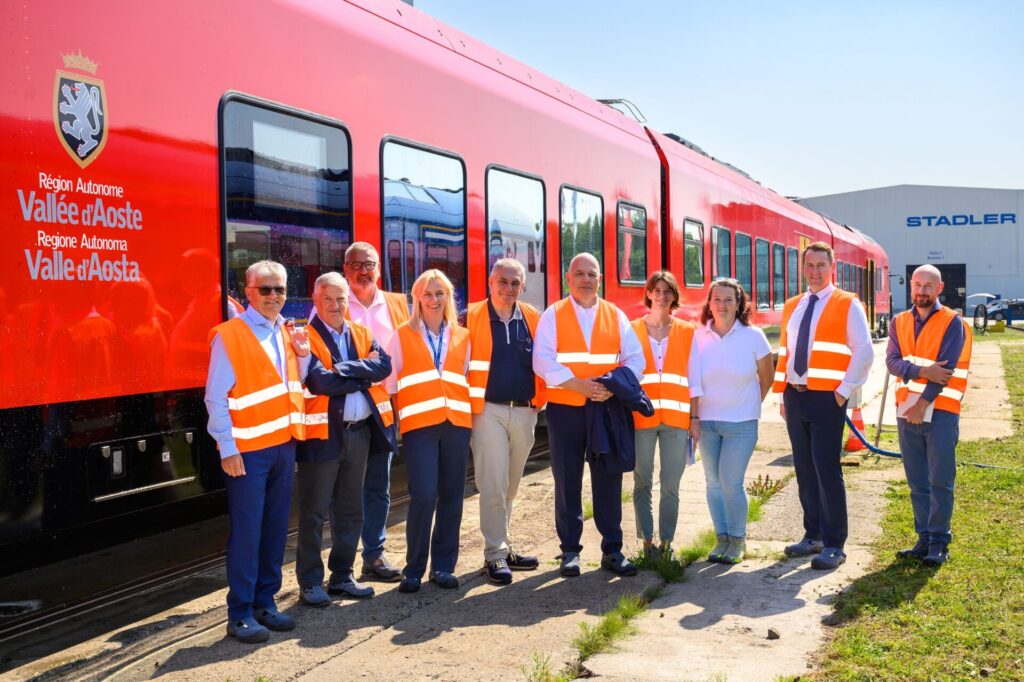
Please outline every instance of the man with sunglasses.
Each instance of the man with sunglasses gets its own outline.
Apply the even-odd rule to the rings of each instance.
[[[380,257],[374,246],[366,242],[355,242],[346,249],[343,270],[351,291],[349,301],[347,318],[368,328],[381,348],[388,348],[397,328],[409,319],[408,302],[404,294],[381,291],[377,285],[380,274]],[[401,580],[401,571],[387,560],[384,554],[386,535],[386,525],[390,504],[390,471],[393,452],[384,450],[370,452],[367,461],[363,490],[362,577],[392,582]]]
[[[252,264],[246,271],[246,296],[250,305],[240,315],[216,326],[210,333],[211,355],[205,398],[209,416],[208,431],[217,443],[225,482],[230,523],[226,563],[228,583],[228,634],[246,643],[266,642],[270,631],[288,631],[295,627],[294,619],[277,611],[274,598],[281,586],[281,570],[288,527],[295,462],[295,441],[305,439],[305,419],[302,384],[308,371],[311,351],[307,334],[287,328],[281,315],[286,298],[286,270],[280,263],[265,260]]]
[[[471,441],[476,485],[479,491],[481,531],[485,540],[484,556],[489,582],[500,585],[512,583],[512,570],[534,570],[540,565],[536,557],[518,554],[511,546],[509,533],[512,505],[533,443],[538,410],[543,404],[543,384],[532,372],[533,339],[540,316],[539,310],[517,299],[525,290],[525,270],[519,261],[508,257],[494,262],[489,279],[489,298],[468,306],[467,327],[470,333],[471,358],[469,371],[470,399],[473,421]],[[523,377],[532,377],[534,381],[524,381]]]

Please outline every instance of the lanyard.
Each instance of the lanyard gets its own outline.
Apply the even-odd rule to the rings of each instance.
[[[443,336],[445,328],[445,321],[442,320],[439,332],[437,345],[435,346],[432,335],[429,330],[425,328],[428,342],[430,346],[433,357],[433,362],[436,370],[440,371],[441,365],[441,352],[443,345]]]

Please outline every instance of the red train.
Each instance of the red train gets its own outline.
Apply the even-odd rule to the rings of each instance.
[[[42,0],[8,15],[1,31],[9,53],[3,67],[0,131],[4,152],[0,212],[6,224],[0,280],[0,381],[0,575],[222,513],[219,468],[202,405],[209,329],[227,314],[229,296],[245,302],[240,280],[247,264],[268,257],[284,263],[289,273],[289,315],[305,316],[316,276],[339,265],[345,247],[355,239],[380,245],[385,288],[405,291],[423,268],[442,267],[456,284],[461,304],[485,297],[488,261],[507,254],[522,260],[528,272],[527,299],[543,307],[563,295],[562,268],[577,251],[593,251],[605,265],[604,295],[637,316],[646,275],[660,268],[672,269],[686,285],[682,316],[695,317],[712,278],[734,275],[753,293],[759,325],[777,326],[785,298],[799,290],[798,251],[811,240],[831,242],[842,264],[839,283],[859,293],[878,331],[889,313],[888,263],[884,251],[867,237],[791,202],[678,138],[663,135],[397,1],[179,2],[174,7],[106,2],[78,5]]]

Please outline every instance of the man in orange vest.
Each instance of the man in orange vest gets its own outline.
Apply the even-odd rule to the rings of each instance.
[[[561,575],[568,577],[579,576],[583,517],[581,497],[587,435],[585,408],[587,401],[601,402],[611,397],[611,392],[595,379],[618,367],[627,367],[640,382],[645,368],[644,352],[626,314],[598,296],[602,276],[598,260],[590,253],[580,253],[572,259],[566,276],[570,295],[549,307],[539,320],[534,348],[533,366],[535,373],[545,380],[548,401],[547,418],[553,476],[555,480],[556,527],[561,547]],[[637,568],[622,554],[621,505],[622,473],[609,471],[592,463],[590,469],[595,524],[602,536],[602,567],[621,575],[636,575]]]
[[[489,298],[468,306],[467,325],[470,334],[471,356],[468,376],[473,425],[471,440],[476,485],[479,492],[481,530],[485,543],[484,551],[485,565],[490,582],[501,585],[512,583],[512,570],[534,570],[540,565],[536,557],[519,554],[511,547],[509,533],[512,507],[528,456],[534,443],[537,409],[543,405],[544,386],[532,371],[532,349],[540,311],[517,299],[525,290],[525,269],[518,260],[507,258],[494,262],[489,279]]]
[[[851,392],[866,382],[873,360],[870,332],[864,310],[853,294],[834,287],[831,280],[834,267],[833,249],[823,241],[809,244],[803,254],[803,273],[808,290],[786,301],[783,312],[779,353],[773,390],[783,394],[781,408],[793,449],[794,465],[803,513],[804,539],[785,548],[787,556],[817,555],[811,561],[812,569],[833,570],[846,561],[844,546],[848,533],[846,494],[840,461],[846,404]]]
[[[380,256],[374,246],[366,242],[355,242],[346,249],[343,270],[351,290],[348,313],[350,319],[368,328],[381,348],[388,348],[397,328],[409,319],[408,301],[404,294],[381,291],[377,285],[380,275]],[[390,472],[393,452],[371,451],[367,461],[363,491],[362,576],[389,582],[401,580],[401,571],[385,558],[386,525],[390,504]]]
[[[938,299],[944,288],[940,271],[932,265],[922,265],[914,271],[910,282],[913,307],[895,316],[890,324],[886,367],[899,381],[896,395],[898,431],[903,464],[908,484],[918,540],[914,547],[899,551],[898,557],[920,561],[930,566],[943,565],[948,557],[948,545],[951,541],[951,519],[953,511],[956,468],[955,451],[959,435],[959,417],[962,399],[966,389],[972,345],[972,335],[969,327],[955,311],[942,305]]]
[[[215,327],[210,333],[211,355],[205,398],[209,416],[208,431],[218,445],[224,477],[230,522],[226,564],[228,583],[228,634],[246,643],[265,642],[269,637],[268,630],[287,631],[294,628],[294,619],[278,611],[273,600],[281,585],[281,569],[289,520],[296,442],[306,436],[302,385],[310,362],[310,341],[304,332],[291,333],[280,314],[286,299],[286,269],[278,262],[260,261],[247,268],[245,293],[250,305],[242,314]]]
[[[296,577],[300,587],[300,601],[309,606],[328,607],[331,593],[354,598],[372,598],[375,589],[357,582],[352,572],[363,521],[362,492],[368,453],[396,450],[391,403],[381,383],[391,372],[391,359],[374,340],[369,329],[355,322],[346,321],[350,287],[339,272],[327,272],[315,280],[313,298],[318,313],[308,327],[313,356],[306,381],[308,392],[305,403],[307,439],[297,447],[299,511],[296,565]],[[328,564],[331,573],[326,593],[323,588],[324,566],[321,557],[323,526],[329,510],[332,543]]]

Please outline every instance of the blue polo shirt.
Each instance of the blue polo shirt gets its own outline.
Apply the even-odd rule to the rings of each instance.
[[[490,366],[485,394],[485,401],[504,403],[515,401],[531,401],[535,394],[534,375],[532,367],[533,340],[517,303],[512,317],[508,323],[503,322],[497,314],[490,300],[487,302],[492,342]]]

